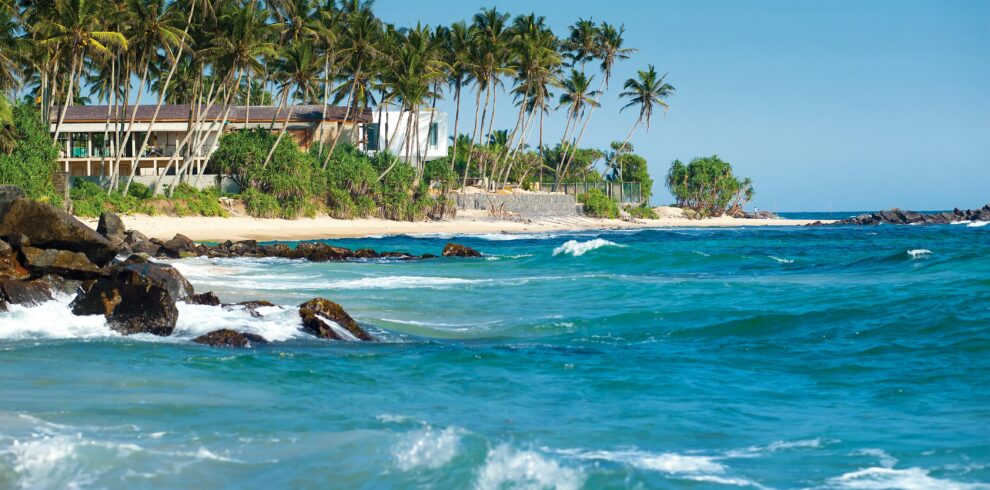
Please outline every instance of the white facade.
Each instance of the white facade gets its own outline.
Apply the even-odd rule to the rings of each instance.
[[[409,116],[409,112],[373,110],[372,123],[364,126],[362,137],[362,149],[372,155],[387,148],[391,153],[405,159],[408,152],[410,163],[418,164],[448,156],[448,137],[447,116],[445,112],[428,110],[420,111],[415,119],[418,127],[413,127],[408,151],[406,145],[407,125]],[[415,135],[418,128],[418,139]]]

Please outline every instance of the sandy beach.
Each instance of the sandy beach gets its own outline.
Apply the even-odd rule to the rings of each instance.
[[[494,219],[483,212],[461,212],[456,219],[444,221],[406,222],[375,219],[362,219],[346,220],[323,217],[290,220],[241,217],[178,217],[133,215],[121,217],[128,229],[136,229],[149,237],[167,240],[180,233],[196,241],[253,240],[265,241],[278,240],[304,240],[404,234],[466,234],[521,233],[607,229],[661,228],[672,227],[743,227],[800,226],[808,224],[812,220],[765,219],[740,219],[725,217],[696,220],[673,218],[628,221],[588,218],[544,218],[537,220],[519,221]],[[95,229],[98,219],[83,219],[86,223]]]

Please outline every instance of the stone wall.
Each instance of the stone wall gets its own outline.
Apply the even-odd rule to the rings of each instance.
[[[582,216],[582,206],[578,204],[573,195],[557,194],[451,194],[450,197],[455,200],[458,210],[481,210],[485,211],[505,205],[501,209],[521,216],[530,217],[559,216],[572,217]]]
[[[240,188],[234,180],[227,176],[222,176],[214,174],[204,174],[199,180],[197,185],[197,176],[187,177],[183,177],[183,182],[198,188],[203,189],[215,187],[219,184],[221,188],[221,192],[227,194],[236,194],[240,192]],[[134,176],[134,182],[140,183],[150,187],[154,185],[158,177],[156,176]],[[103,183],[107,180],[98,176],[90,177],[77,177],[77,178],[97,183]],[[161,183],[164,185],[171,185],[174,176],[166,176]],[[128,177],[123,175],[120,179],[120,184],[121,188],[125,185]]]

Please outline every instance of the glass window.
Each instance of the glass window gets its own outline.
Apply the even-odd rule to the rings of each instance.
[[[71,150],[70,154],[72,158],[87,158],[89,149],[88,143],[89,141],[89,133],[72,133],[71,138]]]
[[[62,153],[64,158],[70,156],[66,152],[68,147],[69,147],[68,143],[70,140],[70,133],[63,132],[58,135],[58,143],[61,155]]]
[[[111,139],[111,135],[107,134],[105,138],[104,133],[92,133],[90,137],[92,142],[92,156],[97,157],[107,157],[111,156],[110,147],[109,143]]]
[[[438,137],[439,123],[435,122],[430,125],[429,134],[429,146],[434,148],[438,147]]]
[[[373,124],[367,124],[365,127],[366,147],[366,151],[375,151],[379,150],[379,144],[380,126],[377,122]]]

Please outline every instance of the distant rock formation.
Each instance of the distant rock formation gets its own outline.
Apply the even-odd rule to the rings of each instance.
[[[896,224],[900,225],[913,224],[948,224],[961,221],[990,221],[990,203],[981,208],[969,210],[961,210],[957,208],[950,212],[931,213],[927,214],[901,210],[897,208],[861,215],[838,221],[834,224],[853,225],[863,225]]]

